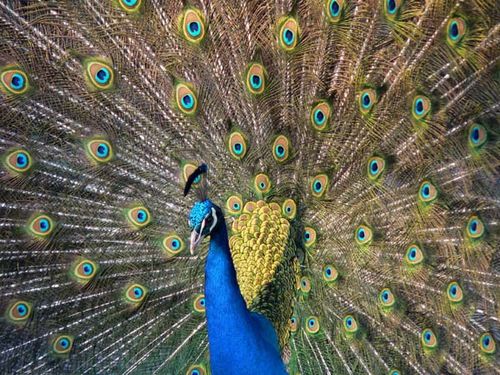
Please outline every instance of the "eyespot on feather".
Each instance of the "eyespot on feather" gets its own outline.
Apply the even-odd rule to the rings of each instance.
[[[320,323],[318,317],[314,316],[309,316],[305,321],[305,329],[307,333],[311,334],[315,334],[319,332],[320,328]]]
[[[297,331],[299,323],[299,319],[295,316],[292,316],[289,321],[289,328],[291,332],[292,333],[298,332]]]
[[[27,227],[28,233],[34,237],[43,238],[48,238],[52,233],[55,228],[55,223],[53,219],[49,216],[45,214],[37,214],[30,219]]]
[[[10,323],[18,325],[24,325],[32,315],[33,311],[33,305],[29,302],[22,300],[15,300],[10,302],[5,313],[5,317]]]
[[[323,131],[327,130],[329,126],[332,109],[329,103],[325,101],[321,101],[312,106],[310,117],[310,121],[314,129],[318,131]]]
[[[228,141],[228,147],[230,154],[234,159],[238,160],[242,160],[245,156],[248,148],[246,140],[243,134],[239,131],[235,131],[230,134]]]
[[[194,365],[190,366],[186,373],[186,375],[207,375],[207,372],[206,367],[200,364],[196,364],[198,365]]]
[[[226,206],[227,212],[231,215],[240,215],[243,209],[243,202],[240,196],[235,195],[231,195],[226,201]]]
[[[262,64],[256,63],[251,63],[248,67],[246,73],[246,77],[245,81],[247,89],[249,93],[255,95],[259,95],[263,93],[265,89],[266,85],[266,73],[265,69]]]
[[[99,163],[99,164],[108,162],[114,157],[113,148],[111,144],[108,140],[101,138],[88,139],[90,140],[85,141],[85,149],[88,159],[92,162]]]
[[[432,106],[431,102],[429,98],[423,95],[416,95],[413,100],[412,109],[412,115],[415,120],[419,121],[423,121],[430,114],[432,107]]]
[[[367,167],[367,173],[368,177],[371,181],[375,181],[379,179],[384,171],[385,171],[386,166],[386,162],[384,158],[377,156],[373,156],[368,160]]]
[[[306,248],[310,248],[311,247],[316,243],[317,237],[317,233],[315,229],[311,227],[307,226],[305,228],[304,226],[303,238],[303,242]]]
[[[15,66],[6,66],[1,68],[0,69],[0,88],[5,94],[10,95],[22,95],[27,93],[31,89],[31,85],[28,76],[24,70],[19,67]]]
[[[339,275],[337,270],[334,265],[330,264],[326,264],[323,268],[323,270],[322,275],[324,280],[328,283],[334,282],[338,280]]]
[[[457,281],[453,281],[448,284],[446,292],[447,293],[447,297],[450,302],[455,304],[458,303],[462,302],[464,297],[462,288],[461,287]]]
[[[345,6],[345,0],[325,0],[325,11],[326,17],[328,22],[334,24],[338,23],[342,18],[344,12]]]
[[[424,260],[424,255],[422,250],[419,245],[415,244],[411,244],[407,249],[405,254],[404,261],[405,261],[407,265],[414,266],[421,264]]]
[[[177,234],[173,233],[171,234],[167,234],[162,240],[162,247],[168,256],[175,256],[182,252],[185,248],[185,243]]]
[[[31,169],[33,164],[33,160],[29,152],[21,148],[16,148],[8,151],[3,158],[4,163],[3,163],[7,170],[14,175],[19,175],[27,173]]]
[[[135,14],[139,13],[143,4],[143,0],[118,0],[118,4],[120,8],[124,11],[129,14]]]
[[[365,115],[369,114],[372,110],[374,105],[376,104],[378,100],[378,96],[376,91],[372,88],[368,88],[361,91],[358,97],[359,103],[359,107],[362,114]]]
[[[139,205],[141,206],[136,206],[126,210],[126,217],[129,223],[135,229],[140,229],[148,225],[151,221],[151,216],[149,211],[145,206]]]
[[[359,329],[358,324],[355,318],[351,315],[346,315],[343,320],[343,327],[345,332],[349,334],[353,334],[357,333],[358,329]]]
[[[115,77],[114,71],[111,66],[107,63],[103,61],[90,58],[84,61],[84,68],[87,84],[91,90],[96,91],[105,91],[113,88]]]
[[[279,163],[285,162],[289,157],[289,153],[290,143],[289,139],[285,136],[283,135],[279,135],[275,140],[273,144],[273,156],[275,160]]]
[[[419,191],[418,196],[420,201],[427,204],[432,202],[437,198],[438,194],[438,192],[435,186],[432,182],[428,180],[424,180],[421,184],[419,188]]]
[[[135,283],[128,286],[124,289],[124,297],[126,302],[132,306],[137,307],[144,302],[148,294],[148,290],[145,286]]]
[[[269,193],[271,189],[271,182],[268,176],[264,173],[260,173],[255,176],[254,181],[254,187],[257,192],[264,194]]]
[[[193,310],[198,313],[205,313],[206,308],[205,304],[206,305],[205,295],[203,294],[197,294],[194,299],[193,302]]]
[[[50,345],[51,349],[52,352],[57,355],[67,355],[72,349],[74,341],[74,338],[69,335],[63,334],[55,337],[51,339]]]
[[[449,20],[447,24],[446,31],[446,39],[449,45],[455,46],[463,39],[466,34],[467,30],[467,25],[464,19],[460,17],[454,17]]]
[[[291,220],[295,219],[297,212],[297,206],[294,200],[292,199],[287,199],[283,202],[282,207],[282,213],[287,219]]]
[[[467,223],[466,231],[466,235],[471,239],[475,240],[479,239],[484,235],[485,231],[485,226],[482,220],[476,215],[472,215],[469,219]]]
[[[437,338],[435,334],[432,329],[428,328],[427,328],[422,331],[421,338],[421,342],[425,350],[426,349],[433,349],[437,348],[438,342]]]
[[[184,83],[178,83],[175,87],[175,102],[178,109],[183,113],[187,115],[192,115],[196,112],[198,105],[196,93],[194,91],[188,84]]]
[[[180,31],[183,38],[189,42],[193,44],[200,44],[204,40],[206,33],[206,25],[205,18],[200,10],[190,7],[183,11],[181,16],[180,27]]]
[[[318,198],[322,198],[327,190],[329,181],[329,177],[325,174],[319,174],[317,175],[311,179],[310,188],[313,197]]]
[[[401,6],[403,2],[403,0],[384,0],[384,10],[385,16],[389,19],[395,19],[399,14]]]
[[[491,333],[487,332],[485,332],[480,336],[479,341],[479,345],[481,352],[486,354],[489,355],[494,354],[496,351],[496,342],[494,338]]]
[[[357,244],[361,246],[365,246],[370,244],[373,238],[373,232],[371,228],[366,225],[361,224],[356,228],[355,233],[355,240]]]
[[[289,52],[293,51],[298,44],[300,31],[297,20],[293,17],[286,17],[279,20],[278,25],[278,44],[284,51]]]
[[[88,284],[97,274],[99,270],[98,264],[91,260],[86,258],[78,258],[73,264],[70,270],[70,277],[77,282],[83,285]]]

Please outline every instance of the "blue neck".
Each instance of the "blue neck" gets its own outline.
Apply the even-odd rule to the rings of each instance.
[[[236,272],[232,261],[225,222],[223,220],[211,234],[210,246],[205,268],[205,282],[206,312],[208,329],[210,362],[210,367],[212,375],[251,374],[286,374],[280,354],[275,332],[269,321],[262,316],[248,311],[237,282]]]

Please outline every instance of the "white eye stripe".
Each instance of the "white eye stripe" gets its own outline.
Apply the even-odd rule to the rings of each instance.
[[[211,210],[212,214],[213,222],[209,230],[210,233],[216,225],[217,223],[217,218],[216,211],[212,206]]]

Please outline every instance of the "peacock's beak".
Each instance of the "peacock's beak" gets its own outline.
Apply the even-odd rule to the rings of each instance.
[[[201,224],[200,230],[199,232],[195,229],[191,232],[190,241],[190,251],[191,255],[194,255],[195,250],[202,240],[204,236],[203,234],[205,226],[205,220],[207,219],[204,219]]]

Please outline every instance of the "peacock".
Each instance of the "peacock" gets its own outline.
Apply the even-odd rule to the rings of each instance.
[[[3,0],[0,4],[0,366],[1,374],[115,374],[258,375],[387,374],[500,374],[500,255],[498,238],[500,218],[499,75],[500,15],[497,0]]]

